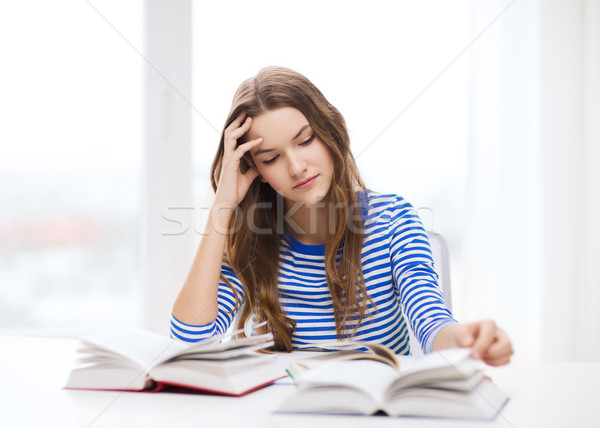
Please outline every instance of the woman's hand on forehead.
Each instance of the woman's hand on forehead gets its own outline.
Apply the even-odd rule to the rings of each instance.
[[[237,146],[237,140],[246,134],[250,130],[252,123],[252,117],[248,116],[246,112],[243,112],[235,118],[229,126],[225,129],[224,134],[224,140],[225,148],[231,150],[235,150]]]
[[[223,139],[224,149],[219,180],[216,193],[215,204],[226,207],[233,208],[238,205],[244,198],[250,186],[259,174],[256,168],[252,167],[244,173],[241,172],[240,165],[241,158],[253,148],[262,143],[263,139],[259,138],[248,141],[238,146],[237,140],[245,134],[251,126],[252,118],[248,116],[244,113],[239,115],[225,130]]]

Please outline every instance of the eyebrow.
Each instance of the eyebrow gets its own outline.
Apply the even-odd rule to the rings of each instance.
[[[307,124],[303,126],[298,132],[291,140],[292,141],[296,140],[302,133],[302,132],[310,126],[311,125]],[[263,153],[274,151],[276,149],[260,149],[262,150],[257,150],[254,154],[254,156],[257,156]]]

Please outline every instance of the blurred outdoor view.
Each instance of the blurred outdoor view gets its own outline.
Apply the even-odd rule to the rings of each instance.
[[[98,2],[105,17],[119,27],[123,35],[119,35],[89,3],[77,1],[62,0],[54,2],[0,2],[0,38],[3,42],[3,77],[0,81],[0,214],[0,331],[4,333],[69,336],[96,329],[139,323],[139,252],[142,69],[140,56],[124,41],[125,36],[141,47],[142,2]]]
[[[38,329],[44,327],[45,333],[60,334],[102,326],[134,322],[137,308],[135,295],[139,292],[139,213],[138,178],[132,174],[109,174],[12,171],[0,173],[0,194],[2,198],[2,215],[0,226],[0,327],[5,330],[39,334]]]

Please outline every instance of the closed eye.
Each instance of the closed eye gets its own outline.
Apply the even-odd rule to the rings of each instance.
[[[274,162],[274,161],[280,156],[278,155],[273,158],[262,162],[265,164],[270,164]]]
[[[310,137],[298,145],[301,146],[306,146],[310,144],[314,139],[316,135],[316,134],[313,133]],[[272,164],[279,156],[280,155],[276,155],[276,156],[268,160],[264,161],[263,160],[263,164]]]
[[[313,140],[315,138],[315,134],[313,133],[308,139],[299,144],[300,146],[304,146],[310,144]]]

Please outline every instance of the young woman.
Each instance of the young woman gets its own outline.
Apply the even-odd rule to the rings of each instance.
[[[507,364],[513,352],[508,336],[490,320],[461,325],[457,323],[445,305],[438,287],[427,235],[413,207],[400,196],[380,193],[367,189],[360,176],[349,146],[349,137],[343,116],[305,76],[284,67],[267,67],[238,87],[211,169],[212,187],[216,194],[204,235],[187,278],[174,304],[171,323],[171,337],[185,341],[195,341],[225,333],[237,313],[237,329],[266,322],[265,329],[273,333],[277,350],[289,351],[313,342],[348,338],[385,344],[400,354],[410,354],[407,320],[425,352],[452,347],[473,347],[472,355],[492,365]]]

